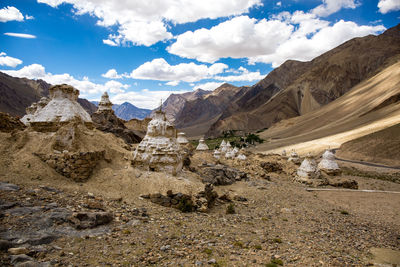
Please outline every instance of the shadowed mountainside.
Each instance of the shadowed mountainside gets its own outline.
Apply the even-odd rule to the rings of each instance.
[[[281,120],[305,114],[329,103],[343,95],[360,82],[371,77],[384,68],[394,63],[399,59],[400,51],[400,24],[377,36],[370,35],[360,38],[355,38],[325,53],[309,62],[287,61],[278,68],[274,70],[261,81],[252,87],[239,98],[235,99],[222,115],[209,129],[206,136],[218,136],[223,131],[228,129],[253,131],[268,127]]]
[[[0,111],[3,112],[8,113],[13,116],[19,116],[21,117],[26,114],[25,109],[33,103],[39,101],[42,96],[48,97],[49,94],[48,89],[52,86],[46,82],[42,80],[33,80],[25,78],[18,78],[10,76],[4,73],[0,72]],[[87,100],[79,98],[78,101],[83,108],[90,114],[91,114],[97,110],[96,106]]]

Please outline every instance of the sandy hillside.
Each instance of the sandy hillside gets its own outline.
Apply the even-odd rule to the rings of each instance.
[[[362,161],[381,163],[391,165],[400,166],[400,124],[396,125],[377,132],[360,137],[342,144],[336,155],[341,158]]]
[[[284,149],[288,150],[295,149],[302,153],[312,152],[318,153],[329,147],[333,148],[337,148],[343,143],[356,138],[381,130],[399,123],[400,119],[400,102],[392,101],[387,101],[395,98],[400,89],[400,61],[385,69],[373,77],[361,83],[340,98],[317,110],[306,114],[302,116],[282,121],[260,134],[260,136],[268,141],[255,148],[256,151],[265,152],[280,152]]]

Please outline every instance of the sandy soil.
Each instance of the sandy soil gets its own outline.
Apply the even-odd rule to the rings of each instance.
[[[141,198],[140,195],[153,192],[164,192],[170,188],[175,192],[193,193],[203,188],[199,175],[186,170],[176,177],[154,172],[145,172],[131,167],[130,162],[132,152],[116,145],[120,142],[111,135],[100,136],[108,141],[97,144],[114,156],[112,163],[102,162],[87,183],[76,183],[58,174],[30,153],[35,150],[28,140],[37,140],[34,134],[30,135],[22,148],[13,146],[15,140],[8,134],[1,134],[0,180],[20,185],[21,191],[1,193],[0,197],[4,201],[38,205],[44,201],[57,203],[61,207],[76,211],[85,209],[81,202],[93,194],[95,199],[115,215],[114,222],[109,225],[111,231],[98,236],[76,237],[63,237],[45,246],[45,251],[35,260],[52,262],[54,266],[196,266],[264,266],[268,263],[277,262],[289,266],[363,266],[374,262],[369,249],[374,248],[398,249],[400,245],[400,195],[354,192],[305,192],[306,186],[293,181],[293,174],[298,167],[277,155],[248,154],[248,161],[220,160],[224,164],[237,168],[249,174],[249,180],[226,186],[216,186],[219,195],[228,194],[232,200],[235,195],[245,197],[247,201],[233,201],[235,214],[226,214],[228,203],[221,201],[207,213],[183,213],[174,209],[159,206]],[[370,189],[400,191],[400,184],[371,178],[343,175],[343,179],[356,179],[361,189]],[[194,153],[191,166],[196,167],[204,162],[216,163],[210,152]],[[282,171],[268,173],[260,166],[261,162],[274,162],[282,165]],[[136,217],[131,211],[135,208],[145,208],[150,216],[144,220]],[[62,193],[48,194],[39,189],[44,185],[59,189]],[[10,215],[0,220],[8,225],[18,224],[18,218]],[[6,263],[9,255],[1,251],[1,259]],[[41,193],[27,197],[32,190]],[[101,138],[97,133],[92,138]]]

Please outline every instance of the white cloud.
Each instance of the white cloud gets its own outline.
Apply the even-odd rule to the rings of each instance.
[[[17,21],[23,21],[24,19],[24,17],[20,11],[16,8],[12,6],[8,6],[1,9],[0,10],[0,22]]]
[[[109,69],[106,73],[101,75],[102,77],[112,79],[118,79],[122,78],[122,75],[119,75],[115,69]]]
[[[166,85],[171,86],[176,86],[181,82],[179,81],[169,81],[171,82],[167,82]]]
[[[365,36],[369,34],[377,34],[386,29],[383,25],[369,26],[358,25],[354,22],[341,20],[333,24],[328,21],[320,19],[315,14],[297,11],[292,14],[285,12],[279,14],[268,20],[264,19],[260,20],[252,19],[246,16],[237,17],[209,29],[200,29],[193,32],[189,31],[178,36],[176,42],[167,48],[170,53],[183,57],[194,59],[205,62],[214,62],[221,58],[247,58],[250,64],[258,62],[271,63],[273,67],[277,67],[288,59],[310,60],[352,38]]]
[[[25,19],[27,20],[31,20],[35,18],[33,17],[35,16],[25,15]]]
[[[75,14],[79,15],[88,14],[98,18],[97,25],[106,27],[117,26],[117,33],[111,34],[108,39],[102,41],[108,45],[125,45],[129,43],[136,45],[142,45],[149,46],[155,43],[172,38],[172,34],[168,30],[168,23],[180,23],[194,22],[200,19],[208,18],[212,19],[229,16],[242,14],[248,12],[250,8],[262,5],[260,0],[221,0],[217,1],[213,0],[204,0],[200,1],[186,0],[154,0],[150,1],[134,0],[60,0],[38,0],[39,3],[46,3],[54,8],[63,3],[68,3],[73,5]]]
[[[378,6],[379,10],[380,13],[385,14],[389,12],[394,11],[400,10],[400,0],[379,0]]]
[[[141,90],[143,91],[137,92],[133,91],[119,94],[111,97],[111,101],[116,104],[121,104],[124,102],[129,102],[138,107],[142,108],[153,109],[159,106],[160,100],[165,100],[172,94],[179,94],[184,93],[190,90],[174,91],[163,91],[165,90],[154,91],[146,89]]]
[[[238,71],[234,71],[234,73],[240,73],[239,75],[219,76],[214,76],[213,79],[221,81],[231,82],[240,81],[246,81],[250,82],[254,81],[258,81],[264,78],[267,75],[261,75],[259,71],[255,72],[249,72],[246,68],[242,67],[240,67]]]
[[[6,32],[8,33],[4,33],[4,35],[15,37],[22,38],[31,39],[35,39],[36,37],[35,35],[20,33],[10,33]]]
[[[91,82],[86,76],[81,80],[76,79],[71,75],[66,73],[62,74],[53,74],[46,72],[44,66],[37,64],[33,64],[24,67],[19,70],[0,70],[3,72],[15,77],[23,77],[31,79],[40,79],[44,80],[49,83],[54,85],[63,83],[68,84],[76,88],[80,91],[83,96],[100,93],[106,91],[113,93],[122,92],[130,86],[116,81],[109,81],[104,84],[98,84]]]
[[[269,20],[263,19],[259,21],[247,16],[239,16],[215,26],[208,30],[203,28],[195,31],[188,31],[178,36],[176,42],[167,48],[170,53],[183,57],[195,59],[204,62],[214,62],[220,58],[227,58],[225,57],[238,58],[249,57],[267,53],[271,53],[283,42],[289,38],[293,30],[293,26],[278,20]]]
[[[165,81],[177,81],[194,82],[211,77],[213,75],[223,72],[228,66],[222,63],[218,63],[214,64],[209,67],[205,65],[198,65],[192,62],[190,63],[181,63],[177,65],[171,65],[166,62],[163,58],[158,58],[151,61],[145,63],[140,66],[131,72],[130,77],[136,79],[154,80]]]
[[[1,52],[0,55],[0,65],[3,66],[13,67],[13,68],[22,63],[22,60],[8,56],[3,52]]]
[[[282,2],[280,1],[276,3],[276,6],[281,7],[282,6]]]
[[[213,90],[217,88],[223,84],[225,83],[222,82],[206,82],[208,83],[199,84],[194,86],[193,89],[194,90],[198,89],[209,90]]]
[[[322,0],[323,4],[322,4],[311,10],[311,13],[324,17],[334,13],[338,11],[343,8],[349,8],[354,9],[361,4],[358,3],[354,0]]]

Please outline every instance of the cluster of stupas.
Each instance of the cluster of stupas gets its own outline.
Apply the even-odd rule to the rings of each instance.
[[[320,177],[321,172],[322,172],[328,175],[336,175],[340,174],[340,169],[337,163],[336,163],[334,154],[328,149],[323,153],[321,162],[317,165],[315,160],[310,153],[304,159],[297,171],[297,180],[306,182]]]
[[[247,157],[244,154],[240,153],[239,149],[236,147],[232,148],[230,142],[225,142],[227,141],[223,140],[220,145],[219,149],[216,149],[213,154],[213,155],[216,159],[220,159],[221,157],[222,156],[226,158],[227,159],[233,159],[246,160]]]
[[[181,171],[183,164],[183,159],[180,145],[177,139],[177,132],[173,125],[167,120],[166,115],[161,109],[155,112],[153,118],[149,123],[147,128],[147,132],[145,136],[138,146],[134,153],[134,166],[143,167],[152,171],[164,171],[175,175]],[[182,134],[180,140],[183,141]]]
[[[49,90],[49,99],[43,98],[37,103],[35,103],[26,109],[27,114],[20,120],[26,125],[29,126],[52,127],[75,120],[79,120],[86,124],[92,124],[91,116],[87,113],[77,101],[79,95],[79,91],[71,86],[64,84],[60,85],[52,86]]]

